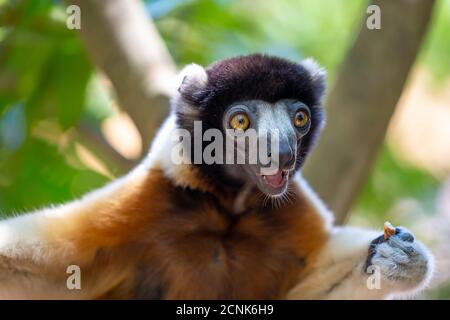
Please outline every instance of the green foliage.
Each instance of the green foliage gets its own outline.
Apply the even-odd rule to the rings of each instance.
[[[369,216],[373,221],[378,221],[378,225],[387,220],[391,220],[392,216],[388,216],[389,209],[393,207],[399,199],[406,198],[413,198],[421,202],[424,207],[430,212],[435,212],[434,199],[439,186],[439,182],[429,174],[419,169],[415,168],[403,163],[395,158],[388,147],[384,147],[379,156],[376,162],[376,168],[372,172],[362,191],[354,208],[361,213]]]
[[[420,57],[427,65],[437,81],[442,82],[448,78],[450,73],[450,43],[449,39],[450,21],[450,1],[446,0],[442,0],[437,2],[433,15],[433,19]]]
[[[303,0],[264,1],[242,0],[238,1],[190,0],[167,1],[163,0],[146,0],[149,10],[157,22],[157,26],[177,63],[181,65],[193,62],[204,64],[226,57],[253,52],[263,52],[280,55],[293,59],[299,59],[311,55],[327,68],[333,79],[341,61],[359,30],[361,22],[366,16],[366,0],[347,1],[321,0],[319,6],[316,0]],[[450,75],[450,43],[447,39],[450,28],[450,1],[441,0],[437,3],[427,39],[421,53],[420,59],[425,62],[436,79],[444,80]]]
[[[59,151],[57,146],[35,138],[29,138],[19,151],[5,161],[0,161],[0,165],[2,174],[0,184],[0,207],[3,214],[11,214],[15,212],[26,211],[48,205],[50,198],[52,203],[61,203],[79,196],[89,190],[94,189],[104,184],[108,180],[102,176],[84,168],[81,164],[77,166],[68,166],[68,158],[77,159],[73,146]]]
[[[317,5],[317,1],[310,0],[306,1],[287,0],[283,1],[222,1],[200,0],[198,1],[179,1],[168,9],[166,1],[148,1],[150,10],[157,13],[157,25],[177,62],[183,64],[194,62],[208,64],[216,60],[235,55],[262,52],[279,55],[296,60],[312,55],[333,72],[341,60],[359,25],[360,20],[365,14],[363,7],[365,1],[361,0],[342,3],[334,0],[326,0]],[[163,10],[165,15],[159,16]]]
[[[53,8],[52,1],[23,1],[6,8],[1,18],[8,24],[14,24],[14,28],[10,28],[1,44],[4,68],[1,69],[0,78],[11,79],[13,85],[1,90],[1,96],[0,112],[20,101],[25,104],[30,121],[34,121],[56,115],[62,128],[68,128],[74,125],[80,116],[84,105],[86,86],[92,71],[91,67],[74,33],[65,28],[63,23],[52,20],[52,13],[59,8]]]
[[[62,135],[77,124],[81,117],[89,117],[89,109],[86,109],[86,101],[95,101],[95,93],[88,99],[86,95],[89,81],[93,71],[75,32],[67,29],[65,25],[63,8],[54,1],[11,1],[3,4],[0,10],[0,176],[0,212],[8,213],[14,210],[29,209],[55,202],[64,201],[83,194],[88,190],[105,182],[107,179],[87,169],[79,162],[74,166],[77,157],[74,151],[74,135],[68,135],[70,148],[61,148],[57,145],[34,135],[34,129],[44,121],[53,122],[58,129],[57,133]]]

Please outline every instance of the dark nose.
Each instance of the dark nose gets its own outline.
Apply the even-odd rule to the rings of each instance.
[[[287,170],[292,168],[295,162],[295,158],[294,149],[288,141],[282,141],[281,143],[280,141],[279,152],[279,169],[282,170]]]

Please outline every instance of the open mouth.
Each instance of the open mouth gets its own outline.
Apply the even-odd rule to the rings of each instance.
[[[258,183],[260,190],[266,194],[274,196],[279,195],[285,192],[287,187],[289,175],[289,171],[285,170],[278,170],[275,174],[269,175],[258,175]]]
[[[271,175],[263,175],[261,176],[264,183],[275,189],[283,187],[287,183],[288,171],[282,170],[278,170],[275,174]]]
[[[259,172],[259,168],[254,168],[249,170],[249,174],[260,190],[267,195],[273,196],[277,196],[282,194],[286,191],[290,174],[292,170],[278,170],[273,174],[267,174],[265,175]]]

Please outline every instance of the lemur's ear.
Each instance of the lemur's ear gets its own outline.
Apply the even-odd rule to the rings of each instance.
[[[311,58],[307,58],[300,62],[301,66],[305,68],[309,72],[315,95],[317,100],[321,101],[322,100],[326,90],[326,78],[327,74],[325,69],[319,65],[320,64]]]
[[[191,95],[201,90],[206,87],[207,82],[208,78],[207,74],[205,70],[202,66],[195,64],[189,64],[183,68],[179,75],[178,88],[178,92],[182,95]]]
[[[196,117],[198,113],[198,105],[204,90],[207,84],[208,78],[206,71],[202,66],[195,64],[189,64],[181,70],[177,78],[177,94],[174,95],[172,105],[178,113],[183,115],[191,119]]]

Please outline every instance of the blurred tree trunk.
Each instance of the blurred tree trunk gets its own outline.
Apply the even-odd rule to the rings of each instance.
[[[364,19],[360,32],[344,61],[333,88],[327,100],[327,124],[317,149],[313,153],[307,162],[305,169],[305,176],[321,197],[335,213],[337,223],[343,223],[366,179],[382,144],[389,121],[398,101],[425,34],[431,16],[434,0],[377,0],[371,2],[381,8],[381,30],[369,30]]]
[[[141,2],[137,0],[73,0],[66,3],[75,4],[81,8],[81,27],[80,34],[89,56],[111,81],[115,89],[120,105],[129,115],[134,122],[141,136],[143,144],[142,150],[146,152],[155,132],[169,112],[169,100],[171,93],[171,84],[175,75],[176,69],[171,57],[164,43]]]

